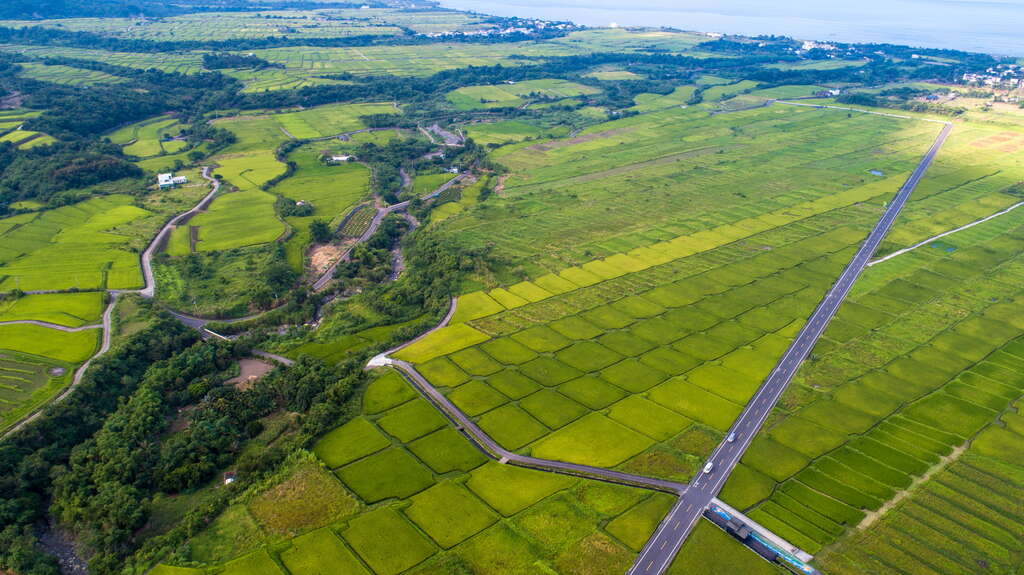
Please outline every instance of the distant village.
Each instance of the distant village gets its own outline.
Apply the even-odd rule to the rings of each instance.
[[[1024,66],[1016,64],[1001,64],[996,66],[988,68],[984,73],[965,73],[962,78],[964,83],[977,86],[981,86],[1011,90],[1020,89],[1024,89]]]
[[[486,36],[533,35],[548,32],[569,32],[583,28],[570,22],[554,22],[537,19],[507,18],[495,23],[493,27],[475,30],[459,31],[448,31],[423,35],[432,38],[438,38],[458,36],[470,37],[477,36]]]

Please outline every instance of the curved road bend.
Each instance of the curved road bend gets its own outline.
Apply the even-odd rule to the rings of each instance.
[[[707,460],[713,465],[712,471],[696,477],[667,515],[639,555],[626,575],[657,575],[665,571],[710,502],[718,493],[792,379],[801,364],[806,358],[875,252],[951,131],[952,124],[944,123],[943,128],[930,148],[872,230],[858,251],[807,321],[778,363],[729,430],[737,436],[734,442],[722,441]]]
[[[102,317],[102,339],[100,348],[75,371],[71,384],[53,398],[4,432],[0,439],[4,438],[20,429],[37,418],[46,406],[62,401],[78,386],[92,362],[110,349],[112,337],[112,315],[118,296],[123,293],[137,293],[142,297],[149,299],[155,296],[155,281],[152,269],[152,257],[169,234],[173,226],[186,217],[190,217],[200,211],[205,210],[219,189],[220,182],[209,175],[209,167],[203,167],[202,176],[212,183],[213,189],[197,204],[189,210],[170,219],[159,231],[141,255],[140,260],[144,278],[144,287],[138,290],[109,290],[110,299]],[[84,326],[75,330],[54,325],[44,325],[44,327],[52,327],[66,331],[74,331],[96,327],[98,326]],[[30,322],[39,325],[45,322]],[[39,293],[61,293],[55,291]]]
[[[435,327],[414,339],[395,348],[382,353],[370,360],[367,367],[378,367],[388,365],[394,367],[429,401],[454,423],[457,429],[485,454],[501,463],[539,470],[639,487],[677,494],[682,494],[686,489],[686,484],[646,477],[584,465],[542,459],[521,455],[506,449],[500,445],[429,382],[409,363],[388,356],[420,340],[448,324],[456,310],[456,299],[452,298],[450,308],[444,319]]]
[[[152,266],[152,259],[157,250],[161,247],[166,239],[170,234],[173,227],[179,224],[182,220],[189,219],[201,211],[205,211],[220,188],[220,181],[210,176],[210,169],[207,165],[202,168],[202,177],[213,184],[211,191],[198,202],[193,208],[174,217],[163,226],[141,255],[141,264],[144,277],[144,288],[136,291],[143,297],[152,299],[155,295],[155,281]]]

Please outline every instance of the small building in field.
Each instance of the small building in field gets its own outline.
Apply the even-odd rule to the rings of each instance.
[[[172,188],[187,183],[188,181],[187,177],[183,176],[174,176],[173,173],[164,173],[158,174],[157,179],[158,187],[161,189]]]
[[[236,471],[228,471],[223,474],[223,485],[230,485],[236,481]]]
[[[328,163],[334,164],[345,163],[355,160],[355,156],[349,155],[331,155],[326,158]]]

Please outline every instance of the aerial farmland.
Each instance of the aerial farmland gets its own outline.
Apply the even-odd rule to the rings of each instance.
[[[978,53],[886,45],[809,43],[782,36],[714,36],[665,28],[589,28],[566,22],[496,16],[391,0],[370,5],[272,3],[213,12],[192,5],[152,7],[152,14],[0,12],[0,531],[0,571],[29,575],[62,573],[196,575],[780,574],[784,573],[936,575],[1016,573],[1024,562],[1024,374],[1024,155],[1024,119],[1017,61]]]

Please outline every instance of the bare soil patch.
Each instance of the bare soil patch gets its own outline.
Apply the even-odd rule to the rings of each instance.
[[[494,188],[494,193],[499,196],[504,196],[504,192],[505,184],[510,175],[505,174],[500,176],[497,183]]]
[[[341,257],[346,248],[344,245],[332,244],[325,244],[321,245],[316,245],[310,248],[309,257],[310,255],[310,269],[317,275],[322,274]]]
[[[21,107],[23,100],[21,92],[14,91],[0,99],[0,109],[15,109]]]
[[[264,361],[252,358],[246,358],[239,361],[240,371],[239,375],[224,382],[228,385],[233,385],[240,390],[248,389],[252,384],[274,368],[272,364]]]

